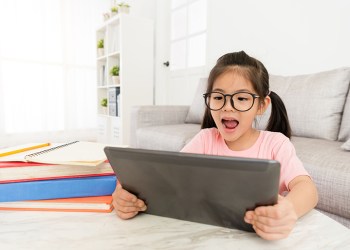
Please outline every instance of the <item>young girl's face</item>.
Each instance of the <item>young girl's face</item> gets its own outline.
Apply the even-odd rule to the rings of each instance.
[[[230,149],[235,150],[243,150],[252,146],[255,142],[259,134],[256,130],[252,128],[252,124],[256,115],[260,114],[259,105],[259,98],[254,99],[254,104],[250,110],[243,112],[238,111],[231,106],[230,97],[226,97],[226,102],[223,108],[217,111],[211,111],[211,114],[218,129]],[[219,92],[223,94],[233,94],[241,91],[257,95],[256,91],[255,91],[251,82],[238,73],[234,71],[228,71],[219,76],[214,82],[212,91]],[[238,99],[235,104],[238,106]]]

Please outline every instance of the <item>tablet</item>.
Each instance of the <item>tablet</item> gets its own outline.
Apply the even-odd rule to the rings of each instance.
[[[224,227],[233,228],[249,231],[254,231],[250,224],[245,223],[244,218],[246,210],[252,210],[258,206],[276,204],[278,196],[280,169],[279,162],[272,160],[254,159],[184,153],[131,148],[105,147],[104,151],[118,179],[124,188],[144,201],[147,205],[146,213],[161,216]]]

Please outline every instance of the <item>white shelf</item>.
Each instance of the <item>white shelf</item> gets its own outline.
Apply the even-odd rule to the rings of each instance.
[[[147,19],[121,14],[108,20],[100,27],[96,31],[96,44],[99,39],[104,39],[104,52],[105,54],[96,58],[97,72],[96,86],[97,91],[98,129],[98,140],[105,143],[118,145],[117,144],[129,145],[130,125],[131,125],[130,116],[131,107],[138,105],[153,105],[153,63],[154,59],[153,26],[153,22]],[[120,81],[119,85],[114,84],[109,73],[111,68],[115,65],[120,67],[119,75]],[[102,98],[107,98],[108,107],[106,111],[100,104]],[[119,95],[118,99],[117,103],[117,95]]]

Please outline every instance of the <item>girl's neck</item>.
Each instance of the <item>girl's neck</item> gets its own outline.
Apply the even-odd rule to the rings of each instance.
[[[229,149],[233,150],[234,151],[241,151],[246,150],[252,147],[255,143],[259,137],[260,133],[259,131],[253,128],[250,129],[250,130],[246,132],[246,133],[236,140],[234,141],[225,141],[225,142]]]

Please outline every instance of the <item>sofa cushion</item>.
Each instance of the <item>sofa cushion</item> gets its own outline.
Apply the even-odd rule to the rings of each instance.
[[[204,115],[205,109],[205,105],[204,101],[203,94],[206,93],[207,85],[207,78],[201,78],[199,81],[194,98],[189,110],[189,111],[185,120],[185,123],[194,123],[201,124]]]
[[[317,208],[350,219],[350,191],[350,168],[349,164],[350,158],[350,152],[345,151],[340,148],[342,142],[318,139],[296,137],[292,137],[292,141],[296,149],[296,153],[313,179],[317,187],[319,195],[319,200]]]
[[[147,149],[159,150],[172,151],[180,151],[200,130],[200,124],[176,124],[174,125],[167,125],[157,126],[138,128],[136,134],[137,132],[137,147]]]
[[[338,140],[343,141],[350,139],[350,88],[347,96],[346,101],[344,108],[343,116],[339,133]],[[350,86],[350,83],[349,84]]]
[[[292,135],[333,140],[337,140],[345,100],[348,90],[350,78],[350,68],[341,68],[337,69],[308,75],[290,76],[282,76],[270,75],[270,90],[275,91],[283,100],[287,110],[292,130]],[[259,118],[256,126],[260,129],[265,129],[271,110],[271,106],[265,113],[265,114]]]

